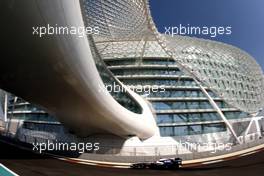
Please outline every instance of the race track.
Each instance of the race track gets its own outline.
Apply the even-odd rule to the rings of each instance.
[[[30,152],[19,149],[1,142],[0,143],[0,163],[1,163],[16,173],[21,176],[59,176],[63,175],[68,176],[87,176],[91,175],[102,176],[115,176],[119,175],[126,176],[138,176],[142,175],[147,176],[162,176],[166,175],[189,176],[189,175],[196,176],[232,176],[236,175],[243,176],[258,176],[263,174],[264,162],[264,152],[260,152],[252,155],[242,157],[238,159],[212,165],[193,168],[186,168],[179,170],[170,170],[166,171],[154,170],[142,170],[124,169],[101,167],[92,166],[70,163],[51,158],[50,157],[37,155]]]

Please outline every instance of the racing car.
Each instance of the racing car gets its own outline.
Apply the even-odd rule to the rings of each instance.
[[[148,168],[151,169],[179,169],[182,164],[182,159],[180,158],[164,158],[162,159],[157,160],[159,161],[151,162],[145,162],[132,164],[130,167],[136,169],[144,169]]]

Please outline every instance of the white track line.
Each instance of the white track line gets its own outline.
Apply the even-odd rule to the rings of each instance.
[[[214,161],[210,161],[202,163],[204,165],[212,164],[224,161],[225,160],[216,160]]]
[[[7,171],[11,174],[15,176],[20,176],[18,175],[11,170],[7,168],[7,167],[0,163],[0,167],[1,167]]]
[[[256,153],[257,153],[257,151],[254,151],[240,155],[241,157],[249,155]]]

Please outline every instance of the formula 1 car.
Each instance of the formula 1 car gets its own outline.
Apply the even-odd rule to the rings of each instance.
[[[159,160],[154,162],[150,162],[136,163],[131,165],[130,167],[134,169],[147,169],[145,168],[152,169],[179,169],[182,164],[182,159],[180,158],[168,158],[170,159],[165,158],[163,159],[159,159]]]

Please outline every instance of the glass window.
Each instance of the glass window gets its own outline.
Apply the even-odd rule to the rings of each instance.
[[[189,135],[201,134],[202,132],[202,126],[200,125],[193,125],[188,127]]]
[[[171,114],[167,115],[157,115],[157,124],[169,123],[173,123],[174,122],[173,117],[173,115]]]
[[[202,120],[205,121],[210,121],[221,120],[220,116],[216,113],[202,113]]]
[[[247,118],[249,115],[247,113],[238,111],[239,112],[224,112],[224,116],[225,115],[227,119],[236,119]]]
[[[177,136],[183,136],[188,135],[188,127],[186,126],[177,126],[179,127],[174,127],[174,135]]]
[[[219,124],[209,124],[203,125],[203,133],[212,133],[226,131],[226,129],[225,124],[221,123]]]
[[[174,128],[172,127],[160,127],[160,132],[161,136],[174,136]]]
[[[198,122],[202,121],[201,116],[201,114],[199,113],[195,113],[193,114],[188,114],[189,123],[190,122]]]

